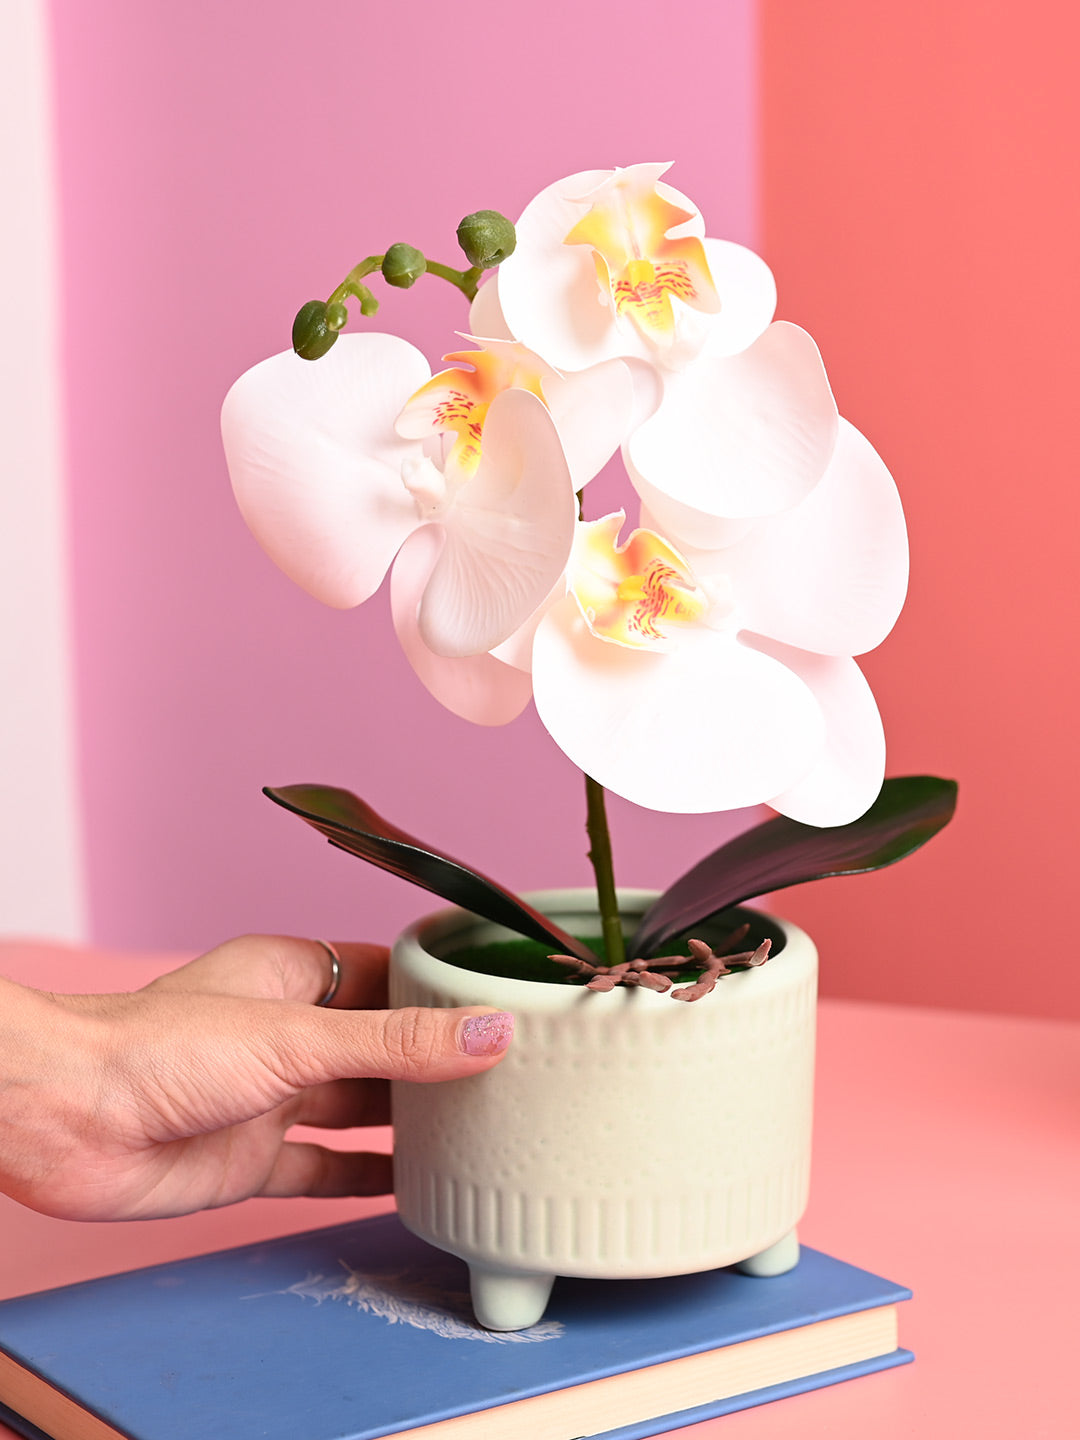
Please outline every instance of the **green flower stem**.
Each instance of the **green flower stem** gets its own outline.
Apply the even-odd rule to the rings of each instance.
[[[590,845],[588,856],[595,874],[598,900],[607,966],[621,965],[625,960],[625,944],[619,912],[615,885],[610,837],[606,813],[604,788],[586,774],[587,828]]]
[[[587,822],[586,827],[590,845],[588,856],[594,870],[607,964],[611,966],[623,963],[625,959],[625,943],[619,911],[615,884],[610,836],[606,812],[605,790],[586,773]],[[579,490],[576,495],[579,521],[584,518],[583,490]]]
[[[483,269],[474,266],[464,272],[428,259],[426,272],[436,275],[454,285],[471,301],[475,298]]]
[[[365,277],[380,270],[384,255],[373,255],[368,257],[352,269],[341,284],[334,290],[327,303],[329,305],[343,302],[347,296],[361,298],[365,288],[360,283]]]
[[[343,302],[349,296],[362,299],[371,292],[361,282],[368,276],[380,271],[385,255],[370,255],[356,265],[327,300],[327,306]],[[452,284],[462,292],[470,302],[475,298],[483,270],[477,267],[462,271],[428,259],[426,263],[426,273],[434,274]]]

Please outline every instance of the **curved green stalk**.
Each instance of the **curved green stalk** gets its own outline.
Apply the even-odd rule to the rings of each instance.
[[[362,292],[367,289],[359,284],[363,278],[380,270],[384,257],[383,255],[371,255],[356,265],[330,296],[327,305],[343,303],[347,295],[362,299]]]
[[[588,855],[594,870],[607,966],[621,965],[626,960],[625,944],[619,911],[614,877],[611,844],[606,812],[604,789],[591,776],[585,775],[587,806],[587,831],[590,843]]]
[[[483,270],[475,265],[464,272],[428,259],[426,265],[427,272],[435,275],[456,286],[470,302],[475,298]]]
[[[328,306],[342,303],[348,297],[363,299],[365,295],[371,293],[361,283],[367,276],[380,272],[385,255],[369,255],[354,267],[332,293],[327,302]],[[470,302],[475,298],[483,270],[475,266],[463,271],[431,260],[426,260],[426,271],[452,284],[462,292]]]

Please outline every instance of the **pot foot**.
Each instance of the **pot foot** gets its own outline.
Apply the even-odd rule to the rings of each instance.
[[[771,1277],[783,1274],[794,1268],[798,1262],[800,1253],[797,1231],[793,1229],[774,1244],[738,1263],[735,1268],[743,1274],[759,1277]]]
[[[510,1331],[528,1328],[541,1320],[548,1302],[555,1277],[551,1274],[498,1270],[477,1266],[470,1266],[471,1295],[475,1316],[480,1325],[493,1331]]]

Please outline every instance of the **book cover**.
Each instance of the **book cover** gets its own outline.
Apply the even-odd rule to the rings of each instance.
[[[69,1440],[179,1440],[224,1433],[241,1440],[367,1440],[396,1435],[501,1440],[510,1433],[550,1440],[602,1435],[608,1440],[636,1440],[705,1418],[906,1361],[912,1356],[896,1344],[896,1306],[910,1291],[806,1247],[795,1271],[768,1280],[728,1270],[639,1281],[558,1280],[544,1321],[526,1331],[493,1335],[472,1321],[465,1264],[413,1237],[393,1214],[276,1239],[9,1300],[0,1305],[0,1416],[27,1436]]]

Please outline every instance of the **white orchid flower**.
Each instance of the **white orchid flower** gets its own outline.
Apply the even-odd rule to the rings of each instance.
[[[702,217],[689,198],[660,181],[667,164],[640,164],[623,169],[580,172],[545,189],[526,207],[517,225],[517,249],[502,265],[482,304],[489,314],[498,305],[509,333],[565,373],[621,357],[635,363],[642,379],[643,415],[623,448],[628,470],[648,502],[651,490],[713,517],[740,519],[774,515],[801,502],[823,476],[837,442],[838,415],[821,359],[812,337],[795,325],[774,321],[776,287],[767,265],[745,246],[706,237]]]
[[[799,507],[753,526],[737,542],[715,550],[695,548],[683,535],[665,539],[646,525],[618,543],[623,513],[579,524],[564,596],[552,602],[536,626],[531,656],[534,696],[541,721],[569,758],[601,785],[646,808],[677,812],[711,812],[766,802],[786,815],[816,825],[841,825],[863,813],[877,795],[884,774],[884,737],[874,699],[852,656],[877,646],[891,628],[903,603],[907,577],[907,539],[899,498],[886,468],[863,437],[844,422],[835,456],[823,480]]]
[[[459,712],[480,723],[502,723],[521,711],[529,696],[528,680],[488,653],[523,624],[564,572],[576,523],[574,491],[619,443],[619,414],[629,406],[629,378],[610,366],[599,391],[611,400],[611,423],[585,435],[573,423],[574,404],[566,402],[574,475],[546,400],[547,368],[537,363],[533,373],[520,346],[448,356],[468,365],[432,378],[424,355],[399,337],[381,334],[342,335],[329,353],[313,364],[287,352],[258,364],[235,382],[223,405],[222,429],[227,461],[240,510],[260,545],[288,576],[324,604],[351,608],[373,595],[393,563],[392,600],[399,637],[422,680],[454,689]]]

